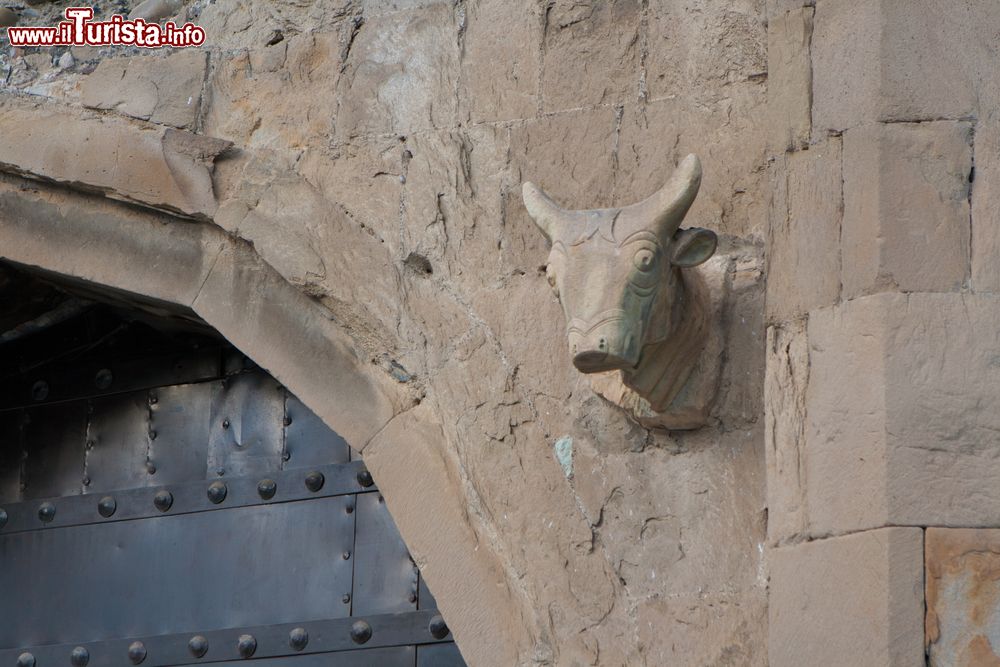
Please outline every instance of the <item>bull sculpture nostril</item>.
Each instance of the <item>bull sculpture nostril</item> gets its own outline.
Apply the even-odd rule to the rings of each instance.
[[[599,341],[599,349],[603,351],[607,351],[607,339],[602,337]]]

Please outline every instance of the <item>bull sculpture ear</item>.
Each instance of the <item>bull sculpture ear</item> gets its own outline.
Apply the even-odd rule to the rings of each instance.
[[[525,182],[522,188],[522,193],[525,206],[529,214],[539,228],[550,242],[555,238],[556,229],[561,219],[565,218],[566,212],[559,206],[545,193],[531,182]]]
[[[679,229],[674,235],[669,254],[671,263],[680,268],[692,268],[705,262],[715,253],[718,243],[718,238],[715,232],[700,228]]]

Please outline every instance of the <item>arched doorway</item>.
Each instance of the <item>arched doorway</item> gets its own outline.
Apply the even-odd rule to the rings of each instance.
[[[0,580],[5,595],[0,605],[0,665],[179,665],[249,660],[262,665],[458,665],[462,662],[435,602],[416,569],[361,458],[292,393],[191,312],[127,297],[106,288],[0,263]]]

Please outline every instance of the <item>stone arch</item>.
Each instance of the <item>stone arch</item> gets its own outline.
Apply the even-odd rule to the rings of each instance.
[[[265,263],[249,243],[230,236],[212,224],[188,220],[161,211],[118,202],[101,195],[8,175],[0,175],[0,259],[84,283],[102,292],[142,303],[145,308],[203,320],[285,385],[365,457],[409,549],[425,575],[469,665],[514,665],[526,639],[516,631],[519,616],[502,568],[465,519],[464,495],[457,474],[439,452],[443,434],[428,410],[380,368],[359,355],[352,341],[320,306]]]

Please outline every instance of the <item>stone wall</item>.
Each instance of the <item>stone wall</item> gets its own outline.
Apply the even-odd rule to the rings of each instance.
[[[991,529],[998,525],[995,498],[997,411],[997,259],[995,199],[997,142],[995,45],[1000,11],[994,2],[963,3],[816,0],[772,3],[769,25],[770,105],[776,127],[770,148],[775,161],[767,285],[768,349],[766,389],[770,571],[770,661],[776,667],[800,665],[805,654],[818,664],[925,665],[924,622],[928,664],[955,666],[1000,664],[1000,639],[990,625],[997,606],[994,586],[997,537]]]
[[[839,240],[840,153],[849,146],[837,136],[802,155],[768,151],[768,70],[779,56],[789,95],[800,95],[804,71],[793,71],[811,32],[802,13],[783,18],[785,38],[768,33],[764,0],[623,0],[582,2],[529,0],[386,0],[265,3],[197,0],[179,10],[208,31],[206,48],[180,52],[82,48],[2,51],[0,81],[9,111],[2,141],[29,146],[17,160],[0,155],[8,169],[168,210],[248,242],[268,265],[321,306],[371,364],[419,401],[421,414],[437,427],[388,430],[402,451],[376,441],[368,455],[385,478],[450,480],[462,512],[427,491],[421,508],[386,490],[389,507],[435,591],[470,665],[766,665],[767,609],[764,383],[763,253],[774,170],[771,155],[798,175],[787,179],[789,204],[815,218],[821,232],[800,243],[795,228],[782,234],[771,265],[793,271],[813,253],[820,266],[840,262],[811,243]],[[656,190],[688,151],[701,155],[705,182],[686,223],[718,230],[729,261],[725,367],[710,427],[688,433],[649,432],[594,395],[565,352],[563,315],[544,278],[546,245],[519,200],[521,181],[533,180],[564,204],[578,208],[630,204]],[[173,189],[144,172],[147,161],[109,174],[104,150],[52,159],[60,130],[86,120],[110,136],[155,135],[152,155],[169,127],[233,143],[210,158],[211,191],[189,183]],[[481,589],[482,605],[505,604],[504,628],[479,628],[461,612],[470,602],[448,599],[448,577],[466,577],[461,561],[435,568],[442,557],[423,548],[418,536],[440,530],[435,521],[457,523],[499,563],[497,590]],[[802,313],[840,298],[839,278],[808,294],[769,299],[786,323],[772,328],[767,349],[796,351],[768,386],[805,385]],[[804,402],[795,391],[768,400],[789,402],[767,431],[772,452],[780,433],[801,433]],[[22,24],[51,25],[67,2],[14,4]],[[886,279],[898,257],[867,258],[864,290]],[[789,146],[810,143],[808,110],[790,119]],[[932,139],[959,153],[969,128],[949,125]],[[858,147],[920,146],[906,132]],[[511,639],[501,655],[478,640],[488,632]],[[961,164],[961,155],[942,155],[942,180]],[[557,440],[572,454],[566,471],[553,454]],[[806,529],[772,509],[789,536]],[[433,445],[406,448],[406,438],[418,430]],[[127,2],[101,2],[98,15],[129,8]],[[948,200],[939,206],[959,216],[963,202]],[[132,160],[135,146],[126,142],[115,155]],[[965,256],[969,247],[956,240],[947,252]],[[781,501],[800,510],[802,500],[791,492]],[[328,388],[336,401],[338,380],[331,376]],[[781,107],[799,113],[792,96]],[[773,541],[787,533],[771,526]]]

